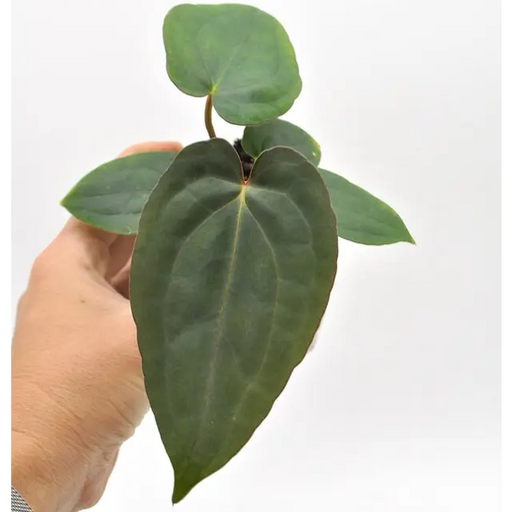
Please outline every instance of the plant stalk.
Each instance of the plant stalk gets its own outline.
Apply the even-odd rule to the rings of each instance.
[[[212,99],[212,95],[208,95],[207,97],[205,109],[205,123],[207,131],[210,137],[211,138],[215,138],[216,136],[212,121],[212,108],[213,104]]]

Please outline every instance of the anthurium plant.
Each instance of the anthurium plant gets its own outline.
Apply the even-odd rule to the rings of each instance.
[[[137,235],[131,268],[130,300],[136,325],[147,393],[163,442],[175,472],[173,502],[180,502],[197,483],[223,467],[248,441],[269,412],[295,369],[308,351],[323,316],[336,275],[339,237],[361,244],[380,245],[414,241],[399,215],[382,201],[337,174],[320,168],[321,146],[301,128],[279,118],[291,108],[302,88],[295,52],[282,25],[270,15],[252,6],[235,4],[187,5],[174,6],[165,18],[163,29],[167,72],[171,81],[185,94],[206,99],[204,120],[209,138],[187,146],[177,154],[165,152],[137,154],[107,162],[86,175],[61,202],[75,218],[111,232]],[[212,121],[212,110],[229,123],[246,127],[234,144],[217,136]]]

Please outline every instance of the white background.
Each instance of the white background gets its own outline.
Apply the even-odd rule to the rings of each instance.
[[[338,3],[316,0],[300,7],[292,0],[253,1],[278,18],[285,26],[295,46],[304,84],[303,93],[286,118],[308,130],[323,145],[323,167],[336,171],[387,201],[403,216],[418,244],[373,248],[341,242],[338,278],[316,347],[297,370],[271,414],[241,453],[219,472],[198,486],[178,507],[184,511],[351,511],[497,512],[499,505],[500,295],[500,144],[499,3],[495,0],[382,0],[344,0]],[[57,203],[82,175],[136,141],[177,138],[186,144],[206,137],[202,122],[203,101],[181,95],[167,79],[161,33],[162,18],[173,3],[160,0],[91,0],[87,2],[18,0],[13,5],[12,188],[13,301],[23,292],[32,260],[53,238],[68,216]],[[148,417],[134,438],[127,443],[102,501],[94,511],[169,511],[173,477],[152,418]],[[240,130],[217,121],[217,133],[232,139]]]

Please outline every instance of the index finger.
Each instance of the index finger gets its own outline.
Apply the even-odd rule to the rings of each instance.
[[[170,151],[179,152],[183,147],[181,143],[174,141],[150,141],[136,144],[131,146],[123,151],[118,157],[123,157],[128,156],[139,153],[150,152],[165,152]]]

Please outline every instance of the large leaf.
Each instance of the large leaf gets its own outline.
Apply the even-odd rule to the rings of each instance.
[[[178,502],[199,482],[225,465],[243,446],[266,416],[297,365],[306,353],[326,307],[336,271],[337,245],[335,218],[324,183],[315,167],[297,152],[287,148],[277,148],[262,153],[255,163],[251,178],[244,184],[239,158],[229,143],[219,138],[189,146],[180,152],[151,195],[143,212],[132,265],[131,286],[132,305],[142,357],[146,388],[162,439],[175,471],[174,502]]]
[[[316,166],[320,163],[321,155],[320,145],[307,133],[297,126],[291,123],[280,119],[278,119],[256,126],[249,126],[245,128],[242,141],[243,148],[246,152],[255,157],[265,150],[273,147],[280,146],[290,147],[298,151]]]
[[[330,193],[332,204],[337,216],[337,223],[338,235],[342,238],[358,243],[370,245],[383,245],[403,242],[416,243],[401,218],[391,207],[366,191],[342,177],[327,170],[319,169]]]
[[[208,5],[192,5],[186,4],[177,6],[170,10],[165,19],[163,30],[167,59],[167,70],[170,78],[180,90],[190,95],[200,97],[212,94],[214,107],[219,115],[230,123],[242,125],[257,124],[277,117],[288,111],[299,94],[302,86],[294,51],[285,30],[277,20],[268,14],[251,6],[234,4]]]
[[[100,166],[82,178],[66,196],[61,203],[72,215],[86,223],[108,231],[127,235],[137,233],[141,211],[157,181],[169,166],[176,154],[172,152],[151,152],[137,154],[113,160]]]

